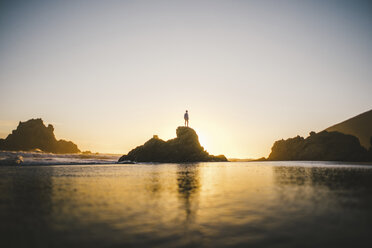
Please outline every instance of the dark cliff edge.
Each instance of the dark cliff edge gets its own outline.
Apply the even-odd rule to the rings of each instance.
[[[192,128],[186,127],[178,127],[176,131],[177,137],[167,141],[162,140],[155,136],[149,140],[143,145],[137,147],[130,151],[127,155],[123,155],[119,160],[119,162],[125,161],[144,162],[178,163],[193,162],[221,162],[228,161],[224,155],[215,156],[211,155],[200,145],[198,137],[196,133]]]
[[[39,149],[44,152],[56,153],[60,154],[71,153],[79,153],[80,151],[77,146],[77,145],[70,141],[62,140],[56,140],[54,133],[54,127],[51,125],[45,126],[42,119],[32,119],[25,122],[19,122],[17,129],[12,131],[12,133],[8,135],[6,139],[0,139],[0,150],[17,151],[28,151],[32,150]]]
[[[330,127],[325,130],[329,132],[334,131],[340,132],[345,134],[349,134],[357,137],[360,141],[361,145],[367,149],[371,148],[370,138],[372,137],[372,110],[363,113],[342,122],[337,124]]]
[[[368,150],[360,144],[359,139],[354,136],[345,134],[338,132],[331,132],[323,131],[318,133],[312,132],[310,134],[306,139],[299,136],[285,140],[280,140],[275,142],[271,150],[272,150],[267,160],[276,161],[288,161],[292,160],[305,161],[334,161],[357,162],[372,162],[372,147]],[[372,137],[370,141],[372,145]]]

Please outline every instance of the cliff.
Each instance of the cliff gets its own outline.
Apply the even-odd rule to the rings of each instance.
[[[186,127],[178,127],[176,131],[177,137],[167,141],[162,140],[155,136],[149,140],[143,145],[139,146],[132,150],[126,155],[122,156],[118,162],[128,160],[138,162],[168,162],[172,163],[189,162],[213,162],[228,161],[224,155],[214,156],[209,154],[200,144],[196,132],[192,128]]]
[[[368,151],[360,145],[358,138],[338,132],[331,132],[323,131],[318,133],[312,132],[310,134],[306,139],[299,136],[285,140],[280,140],[275,142],[269,155],[268,160],[291,160],[326,161],[372,161],[372,148]]]
[[[365,147],[367,149],[371,147],[370,144],[370,140],[372,137],[372,110],[370,110],[354,117],[332,126],[326,129],[327,132],[335,131],[356,136],[360,141],[361,145]]]
[[[45,152],[58,153],[76,153],[80,152],[76,144],[70,141],[60,140],[56,140],[54,133],[54,127],[50,124],[46,127],[41,119],[32,119],[25,122],[19,122],[17,129],[12,131],[12,133],[8,135],[6,139],[0,139],[0,150],[22,151],[26,151],[30,150],[39,149]]]

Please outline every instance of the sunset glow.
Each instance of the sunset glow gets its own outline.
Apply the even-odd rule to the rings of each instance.
[[[372,49],[371,8],[368,2],[335,4],[331,1],[152,1],[84,1],[78,3],[74,1],[34,1],[22,4],[10,1],[1,5],[0,42],[0,138],[5,138],[20,122],[33,118],[42,118],[46,124],[54,124],[57,138],[72,140],[83,150],[98,152],[123,154],[157,134],[164,140],[174,138],[177,126],[183,125],[183,113],[187,108],[190,113],[190,125],[200,136],[200,141],[210,153],[242,158],[257,158],[268,155],[274,140],[299,135],[305,136],[311,131],[320,131],[335,123],[371,108]]]
[[[372,204],[372,0],[119,0],[0,0],[0,247],[75,248],[129,247],[149,248],[311,247],[362,247],[371,242]]]

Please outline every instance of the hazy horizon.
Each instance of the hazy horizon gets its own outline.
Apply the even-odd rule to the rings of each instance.
[[[143,143],[155,134],[165,140],[175,137],[176,126],[183,125],[183,114],[186,109],[190,112],[190,127],[195,129],[207,151],[213,154],[224,154],[230,158],[257,158],[267,156],[274,141],[298,135],[307,136],[310,131],[318,131],[371,109],[372,75],[372,4],[368,1],[319,1],[305,2],[283,1],[32,1],[16,2],[3,0],[0,5],[0,138],[5,138],[20,122],[33,118],[42,118],[45,124],[54,124],[56,138],[74,141],[82,150],[122,154]]]

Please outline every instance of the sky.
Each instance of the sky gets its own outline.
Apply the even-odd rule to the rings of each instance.
[[[195,129],[204,148],[212,154],[224,154],[230,158],[256,158],[268,156],[274,141],[299,135],[307,136],[310,131],[319,131],[372,108],[372,5],[370,1],[202,1],[0,1],[0,138],[5,138],[20,122],[33,118],[42,118],[45,124],[54,124],[57,139],[73,140],[81,150],[123,154],[146,141],[155,134],[166,140],[174,137],[177,126],[183,125],[183,114],[187,108],[190,116],[190,126]]]

